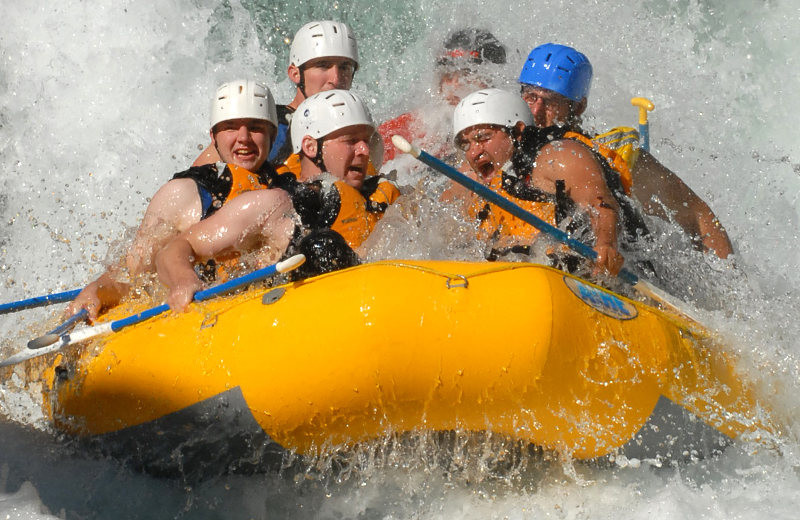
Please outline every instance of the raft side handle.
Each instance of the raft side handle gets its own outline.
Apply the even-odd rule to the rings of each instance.
[[[206,316],[203,320],[200,326],[200,330],[207,328],[210,328],[216,325],[218,317],[217,313],[212,315],[206,315]]]
[[[446,285],[448,289],[462,287],[467,289],[469,283],[467,278],[463,275],[457,275],[453,276],[448,276],[446,281]],[[455,279],[459,279],[461,280],[454,283],[450,283]]]

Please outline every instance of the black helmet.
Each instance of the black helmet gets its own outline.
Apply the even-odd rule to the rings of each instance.
[[[464,63],[480,64],[486,61],[497,64],[506,64],[506,49],[493,34],[485,30],[472,28],[455,30],[444,40],[444,49],[436,64],[440,66],[457,66]]]

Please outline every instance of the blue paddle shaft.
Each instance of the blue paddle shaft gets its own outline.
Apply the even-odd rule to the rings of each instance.
[[[598,256],[596,251],[579,241],[572,238],[565,232],[553,226],[520,207],[509,200],[480,183],[468,177],[446,163],[424,151],[420,150],[418,157],[419,160],[492,203],[498,206],[543,232],[549,235],[581,255],[591,260],[596,260]],[[638,276],[624,268],[617,275],[626,282],[635,285],[638,281]]]
[[[136,324],[147,320],[169,310],[169,306],[166,304],[161,304],[161,305],[148,309],[140,313],[123,318],[112,322],[110,327],[113,332],[116,332],[121,329],[130,325]]]
[[[57,303],[61,303],[71,301],[80,293],[82,289],[68,291],[30,298],[14,302],[0,304],[0,314],[8,313],[21,310],[39,307]]]
[[[217,286],[196,292],[193,298],[194,301],[203,301],[224,293],[228,292],[247,285],[253,282],[258,281],[273,275],[278,271],[278,264],[274,264],[248,274],[228,281]],[[148,309],[140,313],[115,321],[111,323],[111,329],[114,333],[125,327],[142,322],[169,310],[169,306],[166,303],[158,306]]]
[[[648,152],[650,151],[649,128],[649,124],[647,123],[641,124],[640,122],[639,127],[639,131],[641,143],[641,148]]]
[[[247,285],[255,281],[261,280],[278,272],[278,264],[274,264],[223,283],[217,286],[197,292],[194,296],[194,301],[203,301],[229,291],[234,290]]]

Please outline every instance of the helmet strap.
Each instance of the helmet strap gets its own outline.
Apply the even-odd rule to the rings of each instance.
[[[511,138],[514,149],[517,150],[521,147],[524,129],[523,123],[519,122],[513,126],[504,126],[503,129],[507,135]]]
[[[507,126],[502,127],[504,132],[508,135],[512,142],[513,150],[514,148],[514,154],[520,148],[521,132],[514,126],[511,127]]]
[[[574,101],[570,101],[569,106],[569,111],[566,120],[564,124],[567,128],[571,128],[579,126],[580,120],[580,116],[577,114],[575,109],[577,102]]]
[[[327,171],[324,163],[323,156],[323,138],[319,138],[316,140],[317,144],[317,150],[316,157],[312,158],[312,162],[323,172]]]
[[[298,67],[300,77],[300,81],[297,85],[297,89],[301,92],[304,98],[305,98],[309,97],[306,95],[305,89],[304,66],[299,66],[301,67]]]

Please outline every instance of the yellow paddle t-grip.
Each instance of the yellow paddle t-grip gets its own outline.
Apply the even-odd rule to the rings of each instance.
[[[641,148],[649,153],[650,146],[649,137],[649,127],[647,119],[647,112],[654,110],[654,104],[649,99],[641,97],[635,97],[631,99],[631,104],[639,108],[639,129],[641,144]]]
[[[653,102],[646,98],[640,97],[635,97],[630,100],[632,105],[639,108],[639,121],[638,121],[640,125],[647,124],[647,112],[653,110],[654,106]]]

